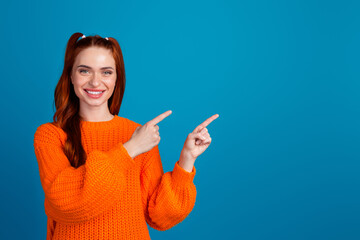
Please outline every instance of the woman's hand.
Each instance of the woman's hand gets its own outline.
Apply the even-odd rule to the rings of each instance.
[[[124,143],[124,147],[126,148],[130,156],[133,158],[152,149],[154,146],[158,145],[160,141],[159,130],[159,126],[155,125],[157,124],[173,112],[169,110],[153,119],[143,125],[136,128],[133,134],[128,142]]]
[[[191,172],[194,163],[197,157],[201,154],[207,149],[210,144],[212,140],[208,131],[206,127],[214,120],[220,116],[216,114],[206,120],[201,124],[194,129],[194,131],[189,134],[184,144],[179,161],[179,165],[183,168],[189,172]]]

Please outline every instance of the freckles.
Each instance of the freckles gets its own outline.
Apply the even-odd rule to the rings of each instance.
[[[110,84],[113,88],[115,86],[116,82],[116,78],[111,79],[109,82],[109,86]]]

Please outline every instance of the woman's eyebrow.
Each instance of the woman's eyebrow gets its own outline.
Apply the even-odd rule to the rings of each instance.
[[[80,65],[78,66],[77,67],[77,68],[82,67],[90,69],[92,68],[86,65]],[[115,70],[111,67],[103,67],[101,68],[99,69],[111,69]]]

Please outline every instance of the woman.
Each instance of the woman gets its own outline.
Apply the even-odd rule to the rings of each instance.
[[[39,126],[34,135],[34,148],[39,167],[40,178],[45,194],[45,211],[48,218],[47,225],[47,239],[150,239],[146,223],[158,230],[167,230],[185,219],[195,204],[196,190],[193,180],[196,171],[194,165],[195,160],[212,142],[206,126],[219,115],[214,115],[201,124],[187,137],[179,159],[175,164],[173,171],[164,174],[158,147],[160,140],[158,123],[171,114],[170,110],[142,125],[118,115],[125,88],[125,74],[122,53],[118,42],[113,38],[102,38],[98,35],[87,37],[80,33],[73,33],[67,44],[63,72],[55,90],[55,102],[56,110],[52,123],[46,123]]]

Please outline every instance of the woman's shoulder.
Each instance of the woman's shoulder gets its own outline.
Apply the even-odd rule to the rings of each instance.
[[[120,128],[121,130],[121,134],[122,134],[127,137],[126,138],[130,139],[137,127],[141,126],[142,125],[138,123],[125,117],[120,117],[119,115],[119,118],[122,123],[122,127]]]
[[[59,144],[64,144],[66,140],[67,136],[67,135],[56,123],[52,122],[46,122],[48,123],[44,123],[37,127],[37,128],[34,134],[34,144],[38,143],[42,143]]]
[[[122,122],[123,120],[124,125],[131,128],[136,128],[140,126],[142,126],[142,125],[136,122],[125,117],[119,116],[117,117],[119,117]]]

